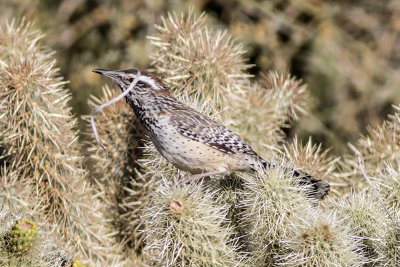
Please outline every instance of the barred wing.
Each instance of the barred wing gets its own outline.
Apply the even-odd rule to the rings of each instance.
[[[221,125],[200,113],[191,109],[179,109],[179,111],[172,113],[170,121],[180,134],[195,141],[206,144],[225,153],[233,154],[240,153],[244,153],[255,157],[255,159],[259,160],[261,159],[252,148],[248,145],[236,134],[223,125]]]

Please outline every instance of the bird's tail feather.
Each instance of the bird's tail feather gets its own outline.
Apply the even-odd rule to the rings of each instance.
[[[326,182],[320,179],[314,177],[302,171],[297,170],[295,169],[291,169],[290,171],[293,175],[295,177],[299,179],[299,185],[308,187],[307,188],[307,194],[310,198],[314,198],[318,200],[323,200],[325,196],[329,193],[330,189],[330,185]],[[265,162],[264,167],[264,168],[273,167],[273,168],[277,167],[276,164],[269,162]]]
[[[320,179],[318,179],[306,173],[297,171],[298,170],[292,170],[295,177],[299,177],[299,185],[303,185],[308,187],[307,195],[313,198],[315,198],[319,200],[323,200],[330,190],[330,185],[326,182]]]

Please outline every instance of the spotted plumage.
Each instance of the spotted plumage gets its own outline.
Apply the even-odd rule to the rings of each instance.
[[[137,117],[146,130],[149,136],[160,154],[177,167],[196,175],[192,176],[197,178],[231,171],[249,171],[263,168],[267,165],[274,165],[264,160],[247,144],[236,134],[224,126],[184,104],[173,97],[166,86],[156,77],[146,72],[141,72],[134,89],[125,96]],[[96,69],[94,72],[107,76],[119,85],[122,91],[125,91],[136,77],[138,71],[133,69],[129,70],[115,71]],[[311,184],[314,189],[313,196],[322,200],[329,190],[328,184],[307,174],[293,170],[293,174],[299,177],[300,183]]]

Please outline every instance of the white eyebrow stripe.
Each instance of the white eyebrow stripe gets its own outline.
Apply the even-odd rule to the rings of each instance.
[[[148,76],[142,75],[144,76],[140,76],[140,81],[144,82],[148,84],[153,88],[157,90],[163,90],[163,88],[157,83],[156,82],[154,79]]]

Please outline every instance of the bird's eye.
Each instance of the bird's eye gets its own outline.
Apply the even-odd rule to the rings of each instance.
[[[128,79],[130,83],[132,83],[134,79],[132,78],[130,78]]]

